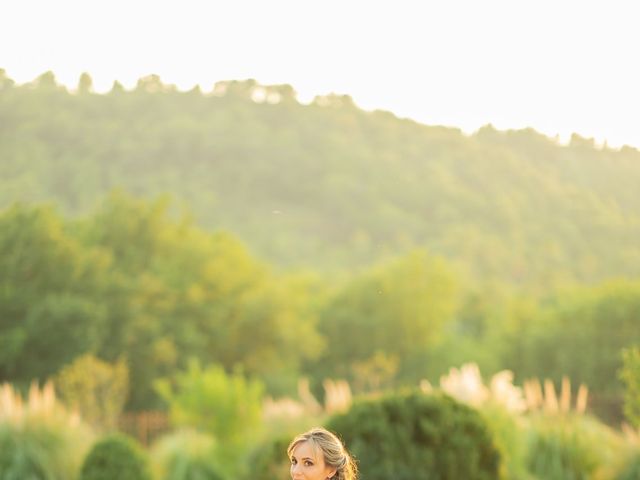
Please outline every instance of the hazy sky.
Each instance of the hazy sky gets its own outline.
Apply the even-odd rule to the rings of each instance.
[[[515,0],[316,1],[296,0],[166,1],[158,0],[5,0],[0,11],[0,66],[18,83],[26,82],[51,69],[60,82],[73,87],[84,70],[92,76],[97,91],[108,91],[115,79],[131,88],[140,77],[153,73],[185,90],[197,84],[209,91],[216,81],[253,78],[262,84],[287,83],[293,86],[302,102],[330,92],[350,95],[362,109],[384,109],[425,123],[457,126],[469,133],[488,122],[500,129],[531,127],[546,134],[566,139],[573,131],[617,147],[626,143],[640,148],[640,6],[636,0],[623,1]]]

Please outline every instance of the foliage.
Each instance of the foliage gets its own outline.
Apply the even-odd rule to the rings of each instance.
[[[624,411],[627,419],[634,425],[640,429],[640,348],[635,347],[623,350],[623,366],[620,372],[620,377],[623,382],[625,387],[624,398]]]
[[[157,480],[223,480],[215,459],[217,454],[215,441],[212,436],[192,430],[179,430],[161,437],[153,446],[151,452]]]
[[[77,416],[69,413],[56,399],[52,384],[48,383],[42,390],[34,383],[25,402],[9,383],[0,386],[0,478],[7,480],[39,479],[44,480],[73,480],[77,478],[84,455],[92,437],[90,430],[80,420]]]
[[[523,297],[529,302],[535,303],[536,299],[534,289],[527,289],[526,293],[514,289],[512,285],[502,284],[486,279],[476,282],[459,274],[455,278],[461,284],[457,295],[459,299],[453,320],[445,326],[441,342],[429,349],[423,367],[423,377],[434,383],[453,366],[469,363],[477,364],[484,373],[494,374],[512,365],[504,360],[511,344],[510,336],[520,313],[518,309]],[[516,328],[516,334],[520,332],[520,328]]]
[[[482,406],[479,410],[483,417],[500,453],[506,478],[510,480],[535,480],[533,476],[528,472],[526,463],[527,455],[527,429],[522,417],[518,414],[507,409],[504,404],[490,402]]]
[[[531,376],[547,377],[558,383],[565,374],[574,381],[588,386],[592,393],[591,404],[596,405],[599,396],[604,399],[615,399],[614,407],[596,409],[597,413],[611,421],[619,422],[623,395],[623,386],[619,378],[614,374],[622,368],[621,350],[640,343],[638,323],[640,316],[640,282],[622,281],[611,281],[597,286],[568,289],[560,292],[538,308],[536,313],[521,323],[520,333],[512,338],[512,350],[506,359],[522,379]]]
[[[107,281],[108,258],[98,250],[85,248],[66,231],[62,218],[49,207],[30,207],[17,204],[0,213],[0,377],[25,384],[34,379],[44,380],[79,355],[96,348],[104,335],[108,309],[102,297]]]
[[[90,76],[84,73],[72,94],[57,84],[51,71],[27,85],[17,85],[0,70],[0,317],[0,377],[24,389],[32,379],[44,380],[86,354],[113,364],[123,359],[130,368],[128,409],[156,408],[161,400],[152,386],[158,378],[173,379],[194,356],[202,365],[217,364],[230,373],[239,365],[249,378],[259,378],[270,395],[290,395],[300,374],[309,375],[314,389],[320,389],[324,378],[347,378],[357,393],[392,388],[427,378],[434,381],[451,366],[474,360],[490,374],[508,367],[522,380],[533,375],[559,381],[565,375],[590,387],[595,411],[611,422],[620,420],[618,405],[625,393],[632,410],[636,367],[629,368],[619,353],[640,343],[637,322],[640,311],[640,283],[624,279],[639,277],[640,189],[640,152],[631,148],[612,150],[576,136],[565,146],[532,130],[500,132],[488,126],[469,136],[455,129],[420,125],[385,112],[362,112],[348,96],[328,95],[302,106],[290,86],[231,81],[218,83],[211,94],[180,92],[153,75],[140,80],[135,91],[126,91],[117,83],[108,95],[95,95]],[[515,471],[522,452],[508,451],[519,432],[507,419],[496,419],[495,431],[509,472]],[[277,272],[282,267],[308,266],[329,277]],[[559,288],[576,282],[590,286],[571,290]],[[31,422],[24,429],[55,428]],[[622,280],[598,285],[611,276]],[[21,439],[12,429],[6,438]]]
[[[91,354],[113,364],[124,359],[129,367],[129,409],[157,408],[158,400],[152,386],[154,381],[186,366],[189,357],[194,356],[204,363],[217,362],[230,369],[241,363],[248,373],[263,377],[274,394],[293,388],[303,362],[316,358],[324,345],[316,327],[315,301],[310,297],[320,282],[308,275],[276,275],[263,263],[254,258],[237,238],[225,232],[209,233],[196,226],[185,216],[176,219],[166,198],[147,203],[122,193],[115,192],[93,215],[82,219],[64,220],[49,208],[15,205],[0,214],[0,377],[25,384],[35,378],[46,379],[81,355]]]
[[[615,480],[637,480],[640,476],[640,449],[636,449],[636,452],[630,456],[627,462],[622,469],[615,478]]]
[[[347,378],[358,392],[413,383],[425,375],[434,380],[450,366],[473,360],[492,373],[508,366],[522,379],[532,375],[559,379],[563,374],[592,388],[595,407],[599,396],[617,408],[623,388],[612,373],[621,367],[618,351],[637,341],[632,287],[607,296],[595,286],[573,304],[561,296],[526,312],[548,290],[576,280],[590,285],[607,278],[637,278],[640,268],[640,189],[640,152],[631,148],[612,150],[576,136],[565,146],[530,129],[504,132],[487,125],[472,136],[450,128],[421,125],[381,111],[364,112],[347,96],[327,95],[303,106],[289,86],[240,81],[220,82],[211,93],[182,92],[150,75],[129,92],[117,84],[108,95],[93,94],[90,75],[83,74],[75,93],[58,86],[51,71],[26,85],[16,85],[3,71],[0,75],[0,283],[0,377],[25,386],[33,377],[43,380],[85,353],[113,362],[125,355],[130,369],[129,409],[155,408],[160,404],[152,383],[184,367],[192,354],[204,364],[221,363],[228,372],[240,363],[247,373],[262,378],[270,394],[289,394],[299,374],[312,375],[315,389],[326,376]],[[525,287],[521,306],[497,309],[484,284],[504,284],[511,290]],[[278,274],[256,254],[278,267],[307,266],[331,275],[325,285],[305,277]],[[481,284],[474,299],[460,290],[458,271]],[[317,292],[326,286],[335,288],[328,302]],[[392,255],[405,255],[395,262],[378,263]]]
[[[173,384],[168,380],[158,381],[156,385],[159,393],[169,406],[171,420],[176,426],[197,428],[213,435],[218,442],[220,453],[220,458],[224,463],[224,468],[231,471],[239,467],[236,463],[256,439],[259,434],[262,422],[262,406],[263,386],[259,381],[248,379],[239,373],[227,374],[220,365],[211,365],[203,369],[194,359],[186,371],[178,373]]]
[[[150,480],[151,476],[146,453],[130,438],[121,434],[111,434],[101,439],[93,445],[82,465],[80,480]]]
[[[589,480],[602,474],[620,452],[621,446],[615,435],[604,425],[584,415],[542,415],[532,418],[528,430],[529,434],[526,463],[529,472],[537,477],[552,480]]]
[[[290,476],[290,462],[287,456],[287,447],[292,438],[303,429],[286,436],[282,435],[271,437],[260,444],[253,450],[249,457],[249,466],[246,478],[248,480],[264,480],[283,479]]]
[[[441,390],[456,400],[476,408],[482,415],[499,451],[507,478],[514,480],[525,480],[531,478],[526,469],[526,430],[522,415],[526,408],[525,399],[522,389],[513,384],[513,373],[509,371],[504,371],[494,374],[486,386],[481,376],[479,367],[474,363],[468,363],[459,368],[451,368],[448,374],[441,376],[439,385]],[[424,380],[420,383],[422,390],[428,393],[432,392],[433,388],[428,381]]]
[[[102,347],[101,356],[114,359],[126,353],[131,370],[131,392],[130,407],[139,408],[153,404],[153,381],[185,366],[189,357],[196,357],[203,363],[218,362],[229,370],[241,363],[248,373],[281,378],[296,377],[301,361],[316,357],[323,344],[315,328],[315,318],[308,301],[312,280],[301,277],[274,275],[267,266],[252,256],[238,239],[225,232],[209,233],[194,225],[186,215],[175,219],[167,199],[160,198],[149,203],[115,192],[95,214],[82,223],[81,230],[86,243],[110,251],[117,269],[113,287],[118,289],[112,303],[120,315],[114,316],[110,331],[115,332]],[[295,329],[300,335],[292,336]]]
[[[440,341],[444,325],[452,317],[456,304],[456,283],[454,274],[444,260],[421,251],[415,251],[405,256],[372,269],[353,279],[337,292],[321,313],[319,329],[331,346],[319,360],[318,365],[322,376],[334,378],[344,378],[362,390],[391,386],[395,377],[398,364],[404,367],[397,372],[398,377],[415,381],[419,379],[425,351]],[[369,377],[370,385],[363,384],[362,374],[373,374]]]
[[[640,268],[639,215],[640,152],[632,148],[614,149],[596,147],[592,141],[575,135],[568,146],[533,130],[499,131],[489,125],[470,136],[454,128],[422,125],[382,111],[368,112],[359,109],[348,96],[329,95],[316,98],[309,106],[297,102],[289,85],[261,85],[252,80],[219,82],[212,92],[181,92],[154,76],[142,78],[132,92],[116,84],[109,94],[92,94],[90,77],[82,76],[76,93],[57,86],[50,71],[29,84],[17,85],[5,75],[0,75],[0,109],[2,116],[0,135],[0,207],[17,200],[31,202],[54,201],[69,213],[85,212],[115,186],[148,198],[168,191],[189,203],[203,226],[229,229],[250,241],[252,250],[281,265],[310,265],[327,271],[366,265],[388,254],[419,245],[469,267],[480,280],[493,276],[513,283],[546,285],[570,278],[593,282],[612,276],[636,276]]]
[[[109,430],[116,428],[118,419],[126,402],[128,391],[128,368],[122,360],[112,365],[98,359],[92,355],[87,354],[77,358],[70,364],[64,367],[56,376],[54,380],[59,395],[68,406],[78,410],[83,418],[96,427]]]
[[[341,436],[358,461],[362,477],[371,480],[394,478],[400,480],[420,478],[447,479],[495,479],[501,476],[501,459],[488,427],[479,413],[445,395],[426,395],[418,393],[412,393],[356,402],[350,411],[330,419],[327,427]]]

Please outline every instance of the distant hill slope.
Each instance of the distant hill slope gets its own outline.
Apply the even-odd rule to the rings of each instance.
[[[106,193],[117,187],[145,197],[167,192],[188,203],[197,220],[206,227],[231,229],[262,256],[282,266],[309,266],[326,271],[355,267],[418,245],[445,255],[478,276],[498,278],[517,283],[546,282],[566,278],[591,281],[613,276],[638,276],[640,268],[640,152],[628,147],[618,150],[595,148],[592,141],[575,136],[567,147],[532,130],[500,132],[488,126],[470,137],[455,129],[422,125],[381,111],[367,112],[358,109],[347,95],[318,97],[310,106],[298,103],[290,86],[261,86],[252,81],[217,83],[214,94],[204,95],[199,91],[179,92],[152,76],[140,80],[135,91],[125,91],[116,84],[108,95],[90,94],[90,79],[85,77],[73,95],[57,85],[51,73],[42,74],[33,84],[17,86],[0,70],[0,208],[18,200],[32,202],[56,201],[64,212],[77,214],[93,209]]]

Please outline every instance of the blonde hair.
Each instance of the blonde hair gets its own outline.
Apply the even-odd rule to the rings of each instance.
[[[336,473],[331,480],[356,480],[357,476],[357,467],[354,460],[346,449],[341,440],[333,433],[323,428],[317,427],[295,437],[288,446],[287,451],[288,456],[291,457],[294,449],[300,444],[304,442],[309,442],[316,449],[320,449],[323,455],[325,464],[330,467],[336,469]]]

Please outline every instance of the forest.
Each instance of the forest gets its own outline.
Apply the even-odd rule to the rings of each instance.
[[[115,188],[145,199],[169,193],[179,207],[185,205],[198,225],[209,230],[224,229],[235,233],[259,256],[279,267],[308,267],[323,273],[343,273],[364,267],[380,259],[422,247],[443,256],[478,279],[494,279],[528,287],[576,281],[589,284],[613,277],[633,278],[639,272],[640,153],[634,148],[611,149],[575,135],[566,146],[533,130],[499,131],[488,125],[469,136],[456,129],[419,124],[383,111],[364,112],[346,95],[319,96],[308,106],[296,102],[294,89],[288,85],[262,86],[251,80],[219,82],[209,91],[180,92],[154,75],[140,79],[135,90],[125,90],[116,82],[109,94],[92,94],[90,76],[84,75],[73,93],[58,85],[50,71],[29,84],[17,85],[0,72],[0,169],[0,207],[19,201],[30,203],[54,202],[65,215],[89,214]]]
[[[218,82],[208,90],[180,91],[154,75],[143,78],[129,91],[116,82],[108,93],[94,93],[90,76],[83,73],[75,89],[64,88],[50,71],[21,86],[0,69],[0,379],[25,392],[31,383],[54,379],[62,386],[71,366],[84,357],[126,368],[122,411],[171,410],[181,403],[175,387],[210,375],[223,383],[226,374],[243,380],[252,395],[276,398],[297,395],[301,378],[308,379],[311,393],[321,399],[327,379],[346,380],[355,396],[394,391],[425,382],[435,384],[454,367],[474,362],[487,377],[509,369],[518,385],[532,378],[549,379],[559,387],[565,377],[589,388],[589,412],[611,427],[640,419],[640,356],[640,152],[633,147],[611,148],[575,134],[567,144],[531,129],[500,131],[488,124],[470,136],[455,128],[424,125],[385,111],[363,111],[346,95],[329,94],[302,105],[290,85],[262,85],[251,79]]]

